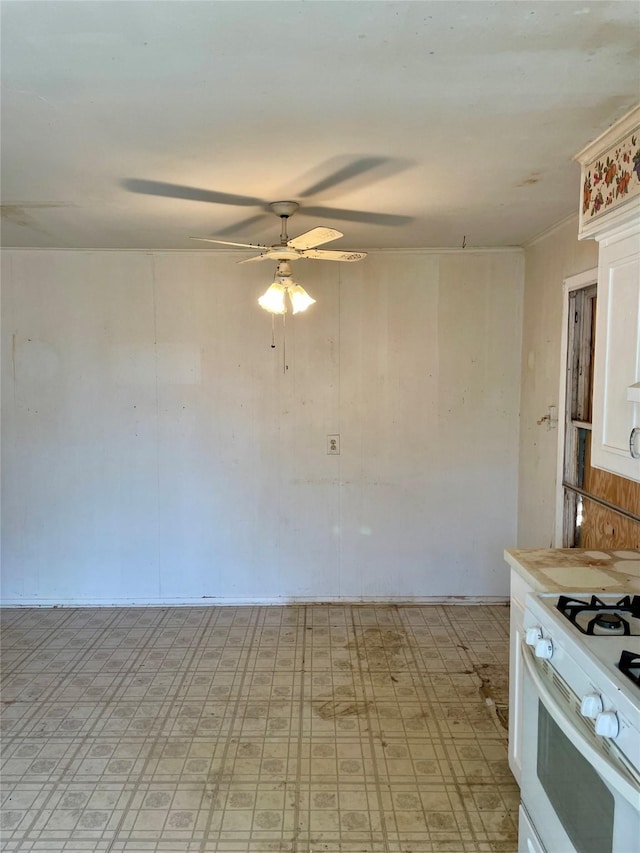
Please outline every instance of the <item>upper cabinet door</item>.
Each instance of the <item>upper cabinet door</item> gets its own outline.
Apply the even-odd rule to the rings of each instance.
[[[640,222],[634,226],[600,238],[596,329],[593,416],[592,465],[633,480],[640,481]]]

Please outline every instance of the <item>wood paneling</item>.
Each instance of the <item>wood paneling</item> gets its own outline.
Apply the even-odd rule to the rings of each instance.
[[[640,523],[631,520],[588,499],[583,499],[583,518],[580,536],[579,547],[593,549],[609,549],[630,548],[640,550]]]
[[[592,468],[590,464],[591,452],[591,433],[587,439],[587,441],[583,489],[591,494],[632,513],[640,516],[640,483],[632,481],[622,477],[597,468]]]
[[[591,548],[633,548],[640,549],[640,524],[585,498],[583,505],[583,519],[580,538],[580,547]],[[583,487],[585,491],[629,512],[640,515],[640,483],[635,482],[596,468],[592,468],[589,461],[591,448],[589,435],[586,451],[584,482]]]

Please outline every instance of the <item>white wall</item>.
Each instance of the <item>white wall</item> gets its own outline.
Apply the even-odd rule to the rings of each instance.
[[[373,253],[360,264],[299,262],[294,271],[318,301],[307,314],[287,319],[285,372],[279,325],[277,349],[271,350],[271,320],[255,303],[273,271],[264,263],[236,268],[237,256],[214,252],[169,253],[14,250],[3,253],[3,407],[2,594],[4,603],[151,603],[211,600],[356,599],[506,595],[509,587],[501,550],[516,543],[522,258],[521,252]],[[326,455],[326,435],[341,434],[341,456]]]
[[[578,221],[576,215],[525,248],[525,274],[521,392],[520,454],[518,525],[518,548],[554,548],[558,429],[548,430],[546,424],[536,423],[546,415],[549,405],[558,405],[560,381],[560,356],[562,329],[563,279],[597,266],[598,259],[597,244],[594,240],[577,241]]]

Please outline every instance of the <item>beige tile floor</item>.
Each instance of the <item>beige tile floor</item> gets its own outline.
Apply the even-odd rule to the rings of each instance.
[[[518,790],[507,764],[507,735],[503,722],[508,653],[508,608],[499,606],[291,606],[287,607],[9,610],[2,611],[2,851],[133,853],[319,853],[456,853],[516,850]]]

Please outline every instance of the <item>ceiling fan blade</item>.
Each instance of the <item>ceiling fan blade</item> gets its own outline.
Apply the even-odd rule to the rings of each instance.
[[[302,211],[305,215],[312,216],[337,219],[375,225],[389,226],[394,227],[404,225],[413,221],[413,217],[400,215],[347,210],[343,209],[313,206],[315,207],[305,207]]]
[[[323,227],[316,227],[288,241],[287,245],[297,249],[304,249],[311,248],[326,243],[344,236],[343,233],[334,229]]]
[[[251,257],[237,262],[238,264],[242,264],[256,262],[266,260],[273,259],[269,254],[265,253],[260,255]]]
[[[301,198],[305,198],[334,187],[337,185],[353,179],[370,170],[386,162],[389,159],[385,157],[365,157],[357,160],[338,169],[331,174],[318,181],[299,194]]]
[[[262,206],[266,203],[262,199],[219,192],[169,183],[131,178],[123,181],[122,186],[132,192],[142,194],[221,204],[241,206]]]
[[[334,251],[318,250],[310,249],[303,252],[303,257],[308,258],[334,261],[353,262],[359,261],[366,257],[367,253],[363,252]]]
[[[267,247],[260,244],[250,244],[226,241],[209,238],[197,237],[191,236],[190,239],[191,239],[218,244],[247,248],[258,249],[265,249],[269,247]]]

